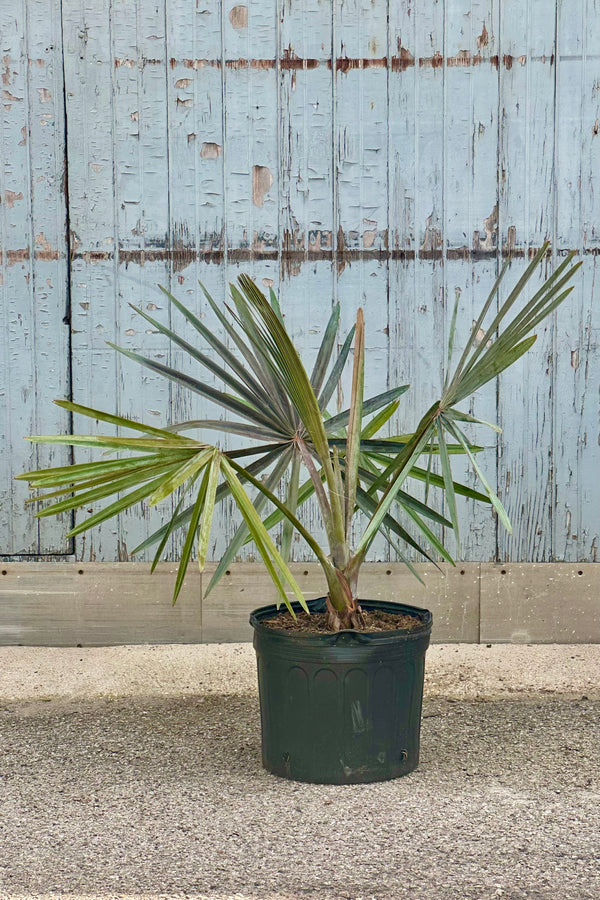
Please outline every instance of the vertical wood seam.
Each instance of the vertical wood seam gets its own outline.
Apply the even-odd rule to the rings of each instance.
[[[72,277],[70,203],[69,190],[69,158],[67,84],[65,57],[65,33],[64,0],[59,0],[59,8],[61,47],[62,91],[63,127],[63,175],[62,182],[65,199],[64,242],[66,262],[66,305],[63,323],[67,328],[67,395],[69,400],[73,402],[73,363],[72,340]],[[75,537],[70,537],[67,544],[66,555],[75,554]],[[74,415],[72,411],[67,411],[68,430],[73,433],[74,425]],[[75,460],[74,447],[68,447],[68,453],[69,463],[74,464]],[[73,509],[69,514],[69,529],[73,528],[75,524],[75,513]]]

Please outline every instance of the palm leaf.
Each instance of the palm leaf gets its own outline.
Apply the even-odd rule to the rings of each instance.
[[[260,473],[270,465],[279,455],[281,450],[269,452],[265,456],[246,467],[246,471],[248,471],[255,475]],[[163,538],[166,530],[170,525],[164,525],[146,538],[131,551],[132,555],[136,555]],[[184,526],[190,521],[193,507],[189,506],[184,510],[174,517],[173,526],[171,530],[176,530]],[[217,489],[216,502],[220,502],[230,494],[229,486],[225,483],[221,483]]]
[[[168,478],[164,480],[162,485],[148,498],[149,505],[155,505],[175,491],[179,487],[204,468],[214,456],[215,450],[211,447],[196,454],[181,465],[174,468]]]
[[[383,519],[380,528],[380,532],[388,539],[387,531],[392,531],[406,543],[430,561],[435,563],[432,557],[417,542],[403,526],[392,516],[388,513]],[[368,515],[372,515],[376,508],[376,501],[365,491],[360,487],[357,492],[357,503],[359,508]]]
[[[232,461],[228,461],[228,465],[233,469],[242,477],[247,480],[252,484],[289,520],[297,531],[305,540],[310,548],[317,557],[322,566],[327,569],[332,569],[331,564],[324,552],[312,535],[308,531],[289,508],[274,494],[267,488],[265,484],[251,475],[238,464]],[[261,521],[261,527],[267,533],[263,523]],[[255,510],[253,515],[257,516]]]
[[[89,481],[94,481],[98,483],[98,479],[102,477],[111,479],[115,473],[120,474],[147,466],[157,460],[157,454],[148,454],[143,456],[97,461],[28,472],[14,476],[18,480],[26,480],[34,487],[38,489],[60,485],[68,485],[72,486],[79,483],[77,489]],[[189,457],[189,451],[185,450],[181,452],[173,451],[169,456],[175,462]],[[167,457],[166,452],[160,457]]]
[[[445,419],[445,424],[449,432],[458,440],[462,443],[474,469],[499,517],[509,534],[512,534],[512,528],[507,513],[498,497],[488,483],[473,454],[470,452],[466,438],[460,429],[451,422]]]
[[[456,503],[456,498],[453,485],[452,473],[449,455],[447,449],[442,425],[441,425],[439,418],[436,422],[436,429],[440,451],[440,458],[445,490],[445,497],[448,507],[456,541],[456,550],[458,556],[460,554],[459,524]]]
[[[373,418],[363,429],[361,435],[361,441],[372,438],[394,414],[397,410],[399,405],[399,400],[395,400],[390,403]],[[365,414],[364,407],[363,407],[363,418]]]
[[[155,491],[162,482],[163,475],[147,483],[111,504],[107,507],[86,519],[82,522],[70,530],[67,534],[67,538],[75,536],[115,516],[121,512],[144,499]]]
[[[227,570],[229,566],[244,544],[251,540],[245,518],[238,527],[224,554],[221,558],[205,592],[206,598],[218,583]],[[268,490],[274,491],[278,488],[285,473],[288,468],[292,452],[291,448],[286,448],[270,474],[266,477],[264,483]],[[253,502],[256,512],[260,514],[267,501],[266,495],[260,492]],[[251,466],[243,470],[245,478],[249,474],[253,475],[258,473],[251,471]],[[271,530],[265,521],[265,529]]]
[[[268,395],[258,386],[259,390],[248,388],[242,380],[233,376],[224,368],[169,328],[163,325],[139,307],[129,304],[133,310],[143,317],[172,342],[181,348],[193,359],[207,369],[236,392],[239,396],[247,401],[252,407],[270,409],[270,403]],[[279,424],[276,419],[272,419],[275,426]]]
[[[162,556],[165,546],[175,527],[175,523],[185,496],[182,495],[179,500],[171,517],[168,522],[163,536],[156,551],[151,567],[151,574],[153,573]]]
[[[409,389],[409,385],[402,385],[382,393],[376,396],[364,401],[362,411],[363,417],[375,412],[388,404],[403,394]],[[325,423],[325,427],[328,434],[332,434],[348,424],[352,409],[352,404],[349,408],[327,419]]]
[[[314,391],[317,397],[321,389],[327,369],[330,363],[339,323],[340,313],[340,306],[337,302],[333,308],[330,318],[326,327],[310,379]]]
[[[268,390],[257,380],[251,374],[225,344],[218,339],[205,324],[169,292],[164,287],[160,286],[163,292],[174,306],[182,313],[193,327],[216,352],[226,365],[246,384],[247,388],[258,396],[269,396]],[[222,314],[202,283],[199,283],[211,306],[220,321],[248,363],[253,367],[249,359],[246,359],[246,351],[253,360],[252,355],[241,338]]]
[[[202,519],[199,531],[198,540],[198,561],[200,572],[204,570],[208,548],[213,517],[216,500],[216,495],[221,465],[221,455],[218,451],[214,451],[208,470],[207,484]]]
[[[305,599],[294,577],[272,541],[253,505],[243,488],[237,476],[233,465],[223,457],[221,465],[222,471],[229,485],[232,494],[242,515],[246,521],[250,532],[281,598],[294,618],[295,614],[287,596],[282,582],[278,574],[279,569],[283,578],[289,585],[304,610],[309,612]]]
[[[295,515],[298,507],[298,496],[301,459],[299,453],[293,453],[289,482],[286,500],[286,507]],[[294,530],[293,523],[286,517],[283,524],[281,546],[281,553],[286,562],[290,560],[291,556],[291,548]]]
[[[209,468],[207,467],[204,472],[198,493],[192,509],[189,527],[187,532],[186,537],[182,550],[175,583],[172,603],[175,604],[181,590],[191,555],[198,528],[199,521],[204,505],[209,477]]]
[[[68,400],[54,400],[55,405],[66,410],[92,418],[99,421],[103,421],[121,427],[138,431],[159,437],[168,438],[173,436],[166,430],[150,426],[143,423],[139,423],[127,418],[78,404]],[[181,438],[182,442],[188,441],[188,438]]]
[[[334,392],[337,388],[339,384],[342,372],[345,366],[349,353],[355,331],[355,326],[353,325],[344,342],[328,378],[318,398],[318,404],[321,411],[325,410]]]
[[[166,431],[176,433],[185,430],[203,429],[208,430],[215,430],[224,433],[236,434],[247,438],[259,440],[289,440],[289,437],[273,429],[250,425],[233,421],[223,420],[201,419],[203,420],[189,420],[178,423],[168,427]]]
[[[263,295],[252,280],[247,276],[242,275],[238,281],[256,317],[258,329],[268,350],[270,359],[275,370],[310,437],[321,464],[324,470],[329,489],[329,500],[331,512],[331,531],[334,543],[343,543],[345,538],[344,515],[341,500],[337,495],[334,475],[329,452],[329,447],[320,409],[309,379],[295,347]],[[329,514],[326,506],[322,511],[324,518]]]
[[[45,517],[58,514],[63,512],[90,505],[98,500],[148,481],[159,474],[170,473],[178,463],[158,460],[155,464],[123,474],[119,477],[114,475],[108,480],[56,503],[35,513],[36,517]],[[49,500],[49,496],[44,495],[36,499],[42,501]],[[72,488],[70,493],[74,493],[76,489]]]
[[[178,451],[190,449],[201,449],[208,445],[185,438],[181,438],[175,435],[169,435],[166,439],[148,438],[135,438],[99,435],[47,435],[45,436],[29,436],[25,439],[33,443],[44,443],[75,446],[81,446],[138,451],[143,450],[153,450],[159,453],[164,450],[171,451]],[[183,439],[186,443],[182,444]]]
[[[114,349],[143,366],[192,391],[208,398],[223,407],[255,423],[272,428],[274,423],[271,417],[256,407],[243,402],[232,396],[210,386],[173,368],[111,343],[107,342]]]
[[[348,541],[356,502],[356,494],[358,478],[358,470],[361,441],[363,406],[364,372],[364,357],[365,341],[363,312],[360,307],[357,312],[354,353],[354,360],[346,452],[345,480],[344,484],[345,492],[345,521],[346,539]]]

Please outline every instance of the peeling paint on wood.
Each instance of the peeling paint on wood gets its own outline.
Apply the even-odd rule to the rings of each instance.
[[[472,560],[597,560],[600,498],[597,404],[600,374],[600,184],[598,58],[600,11],[599,0],[574,0],[548,12],[547,0],[521,0],[510,8],[484,0],[452,0],[430,4],[373,0],[262,2],[154,0],[44,0],[32,5],[20,0],[5,21],[0,59],[5,169],[0,186],[0,280],[5,320],[1,387],[14,397],[7,432],[15,470],[26,466],[19,429],[53,431],[62,421],[46,399],[69,393],[68,328],[71,324],[72,395],[81,402],[109,406],[116,388],[119,410],[155,420],[206,414],[205,404],[105,350],[107,338],[173,363],[182,360],[157,333],[140,325],[126,303],[142,304],[174,326],[155,283],[164,283],[213,323],[197,283],[199,278],[221,300],[227,283],[245,269],[278,292],[293,337],[309,360],[315,357],[332,302],[340,299],[345,330],[360,303],[367,309],[370,393],[402,381],[413,384],[392,427],[406,431],[439,387],[454,296],[459,295],[459,328],[468,330],[505,257],[523,264],[548,237],[554,244],[547,271],[572,248],[585,262],[569,305],[548,324],[523,367],[480,396],[471,410],[485,419],[501,417],[505,433],[486,459],[517,525],[512,539],[489,526],[487,512],[468,504],[463,511],[463,547]],[[41,531],[13,492],[0,519],[0,546],[38,554],[66,552],[63,524],[45,520]],[[128,559],[129,549],[160,521],[161,513],[136,510],[78,542],[77,553],[90,559]],[[212,549],[218,555],[236,519],[229,509]],[[69,183],[69,247],[65,237],[65,184]],[[305,513],[312,526],[318,522],[313,508]],[[388,558],[380,544],[373,555]]]
[[[0,124],[0,336],[0,554],[58,554],[70,552],[69,542],[65,540],[69,516],[56,521],[33,519],[31,508],[24,505],[29,493],[25,485],[12,477],[27,468],[68,463],[69,449],[30,445],[22,439],[25,435],[65,429],[69,417],[51,404],[51,399],[69,394],[68,327],[64,321],[68,310],[64,170],[64,131],[60,9],[54,0],[42,0],[33,4],[17,0],[0,10],[0,32],[2,43],[2,92],[3,108]]]

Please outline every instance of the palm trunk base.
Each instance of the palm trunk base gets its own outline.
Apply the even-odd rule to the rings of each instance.
[[[365,628],[366,623],[364,614],[356,599],[353,600],[353,606],[345,606],[344,610],[337,610],[332,604],[328,596],[326,601],[327,607],[327,620],[328,628],[333,631],[346,630],[361,630]]]

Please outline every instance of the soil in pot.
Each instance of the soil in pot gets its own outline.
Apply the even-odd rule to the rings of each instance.
[[[287,610],[267,619],[262,620],[264,624],[271,628],[299,634],[304,633],[325,633],[334,634],[327,626],[327,614],[323,612],[314,612],[309,615],[300,611],[295,620]],[[366,626],[358,633],[372,633],[388,631],[410,631],[423,625],[421,619],[411,615],[399,613],[392,613],[381,610],[368,610],[363,610]]]

